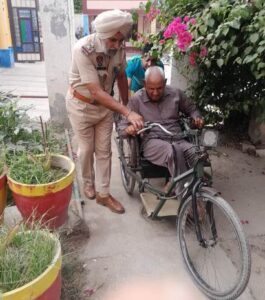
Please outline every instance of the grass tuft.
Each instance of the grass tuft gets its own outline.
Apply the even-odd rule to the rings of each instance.
[[[0,293],[4,293],[20,287],[31,281],[43,273],[51,263],[54,257],[56,249],[56,240],[52,238],[48,230],[44,229],[34,228],[33,227],[29,230],[23,225],[17,225],[10,229],[6,227],[1,227],[0,230]]]

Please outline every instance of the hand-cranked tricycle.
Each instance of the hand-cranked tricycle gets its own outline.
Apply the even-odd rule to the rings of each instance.
[[[217,133],[212,129],[191,129],[185,118],[182,122],[183,126],[183,133],[176,138],[185,139],[194,144],[196,156],[196,161],[193,167],[181,175],[172,178],[166,168],[152,164],[144,158],[141,149],[141,133],[149,130],[155,126],[159,127],[165,134],[173,135],[160,123],[145,123],[145,127],[139,131],[137,136],[124,136],[119,134],[116,138],[120,162],[121,175],[124,188],[131,195],[137,182],[144,207],[148,216],[153,219],[173,214],[177,216],[177,225],[178,241],[184,261],[188,271],[199,288],[211,299],[220,299],[224,300],[235,299],[244,291],[249,281],[251,264],[250,251],[239,219],[230,205],[211,187],[212,179],[211,164],[207,150],[217,145]],[[152,183],[154,178],[166,178],[168,190],[158,187]],[[178,195],[172,194],[176,185],[182,181],[182,190]]]

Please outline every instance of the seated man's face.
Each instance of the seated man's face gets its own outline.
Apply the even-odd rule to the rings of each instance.
[[[112,37],[105,40],[104,39],[106,51],[108,55],[113,56],[117,53],[118,49],[120,48],[124,41],[124,36],[119,32]]]
[[[156,102],[160,100],[163,97],[166,83],[164,79],[162,77],[158,76],[154,77],[150,77],[145,83],[145,88],[148,96],[150,100]]]

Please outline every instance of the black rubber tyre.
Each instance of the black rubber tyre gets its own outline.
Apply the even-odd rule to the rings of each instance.
[[[121,150],[123,157],[125,161],[126,165],[120,160],[120,167],[122,182],[125,189],[128,194],[130,195],[133,193],[135,185],[136,179],[127,172],[126,167],[127,166],[133,168],[137,166],[137,158],[138,148],[137,150],[138,145],[135,139],[136,138],[128,138],[124,139],[120,139],[119,142],[119,146]]]
[[[207,242],[206,248],[199,244],[196,235],[195,228],[192,216],[192,202],[190,198],[184,203],[179,214],[177,227],[179,243],[185,264],[195,283],[202,291],[206,295],[211,299],[230,300],[238,298],[245,289],[249,281],[251,266],[251,260],[249,248],[240,221],[231,207],[224,199],[218,196],[213,196],[206,192],[197,193],[197,203],[199,203],[200,224],[203,237]],[[213,232],[217,233],[217,239],[213,239]]]

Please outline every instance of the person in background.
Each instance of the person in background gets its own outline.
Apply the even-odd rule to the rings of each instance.
[[[144,86],[143,83],[146,69],[151,66],[159,66],[164,69],[164,66],[162,62],[158,58],[152,57],[151,52],[152,44],[145,44],[144,48],[142,50],[142,55],[137,55],[132,57],[127,61],[126,74],[128,82],[129,90],[129,96],[131,96]]]
[[[94,21],[94,25],[95,33],[80,39],[76,44],[73,51],[73,56],[69,76],[69,82],[70,86],[66,98],[66,107],[73,130],[78,142],[78,157],[80,161],[84,187],[84,194],[89,199],[96,199],[97,203],[101,205],[106,206],[112,211],[116,213],[124,213],[124,207],[110,193],[111,157],[111,136],[113,128],[113,111],[120,113],[132,124],[137,128],[142,128],[143,124],[142,117],[126,107],[128,100],[128,86],[125,72],[126,60],[125,56],[124,41],[131,29],[132,23],[132,18],[131,14],[117,10],[113,10],[104,12],[98,15]],[[117,78],[117,81],[122,104],[117,101],[111,96],[113,87],[113,83]],[[95,165],[96,173],[94,169],[94,155],[95,157]]]

